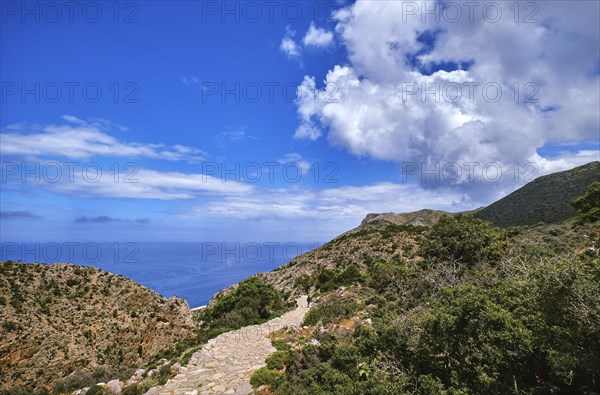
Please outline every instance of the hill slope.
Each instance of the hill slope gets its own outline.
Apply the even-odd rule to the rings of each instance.
[[[313,276],[318,272],[324,270],[335,272],[342,272],[351,265],[357,266],[362,271],[366,270],[371,263],[378,260],[388,260],[395,256],[402,259],[411,260],[415,258],[418,248],[417,238],[426,227],[409,225],[398,225],[384,220],[369,222],[345,233],[322,246],[298,257],[271,272],[257,274],[259,278],[272,284],[280,291],[296,296],[304,292],[300,283],[306,278]],[[222,295],[214,295],[218,298]]]
[[[65,376],[81,374],[99,367],[116,375],[123,373],[130,367],[139,365],[150,356],[193,334],[194,325],[187,302],[177,298],[166,299],[131,280],[90,267],[59,264],[54,265],[28,264],[6,262],[0,265],[0,390],[26,387],[51,389],[56,382]]]
[[[569,218],[575,215],[575,211],[571,206],[570,202],[586,192],[588,185],[596,181],[600,181],[600,162],[592,162],[585,165],[569,170],[540,177],[505,197],[478,211],[476,215],[491,222],[500,227],[531,225],[541,222],[546,223],[555,223]]]
[[[371,222],[384,221],[390,222],[397,225],[409,225],[430,226],[437,221],[444,215],[452,215],[452,213],[439,210],[422,209],[418,211],[406,213],[384,213],[380,214],[374,213],[368,214],[361,223],[361,226]]]

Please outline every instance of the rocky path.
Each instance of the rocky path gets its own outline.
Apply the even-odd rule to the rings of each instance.
[[[211,340],[198,352],[194,353],[187,366],[180,368],[178,374],[163,386],[152,388],[145,395],[189,395],[212,394],[250,394],[253,390],[249,380],[253,372],[261,367],[265,366],[265,358],[276,350],[267,337],[271,333],[286,327],[299,327],[308,309],[305,295],[297,299],[298,307],[294,310],[260,325],[253,325],[225,333]]]

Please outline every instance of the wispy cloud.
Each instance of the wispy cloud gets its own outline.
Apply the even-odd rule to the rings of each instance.
[[[369,212],[406,212],[418,210],[425,207],[435,209],[456,210],[470,208],[473,204],[468,197],[456,191],[426,190],[412,184],[379,183],[363,186],[348,186],[319,190],[313,190],[306,188],[295,188],[268,190],[258,189],[249,194],[228,197],[192,207],[191,213],[184,214],[202,217],[215,217],[245,219],[298,220],[309,219],[321,221],[359,221]]]
[[[3,219],[35,219],[40,218],[42,217],[29,211],[22,210],[24,211],[0,211],[0,218]]]
[[[174,200],[186,200],[190,199],[215,196],[224,197],[237,194],[249,194],[255,187],[247,183],[231,181],[199,173],[191,173],[158,171],[144,168],[138,168],[126,177],[115,179],[114,174],[104,174],[96,179],[91,180],[81,171],[71,171],[65,167],[60,170],[64,176],[57,181],[42,176],[37,180],[33,177],[27,177],[24,184],[19,176],[9,177],[2,185],[3,190],[11,186],[19,186],[23,187],[34,186],[38,189],[67,196],[75,196],[82,198],[133,199],[146,199],[167,201]],[[39,166],[43,167],[47,165],[45,161]]]
[[[224,131],[216,135],[213,139],[216,145],[220,147],[225,147],[229,143],[234,143],[246,140],[256,140],[258,137],[251,135],[246,132],[246,127],[241,127],[236,129]]]
[[[122,141],[107,133],[116,125],[105,120],[97,119],[86,121],[70,115],[64,115],[63,120],[67,122],[59,125],[33,125],[29,127],[21,124],[7,126],[0,134],[0,153],[4,156],[19,156],[31,158],[60,156],[70,159],[87,159],[97,156],[161,159],[172,161],[182,161],[197,162],[205,156],[204,152],[196,148],[179,145],[168,146],[160,143],[143,143]],[[124,130],[122,126],[118,126],[120,130]]]
[[[298,166],[305,175],[307,174],[312,164],[312,163],[304,158],[301,154],[297,153],[289,153],[278,159],[278,163],[283,164],[281,165],[292,164]]]
[[[196,77],[192,75],[185,75],[180,77],[180,81],[184,84],[188,86],[194,85],[200,83],[200,80]]]
[[[100,216],[92,217],[84,216],[78,217],[72,222],[77,223],[93,223],[102,224],[119,222],[122,223],[124,222],[129,223],[148,224],[150,221],[150,219],[145,218],[130,220],[132,219],[124,219],[109,217],[111,216],[102,215]]]

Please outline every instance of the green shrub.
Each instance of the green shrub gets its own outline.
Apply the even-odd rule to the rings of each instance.
[[[421,243],[421,253],[425,259],[435,262],[455,261],[470,266],[480,263],[498,261],[507,248],[507,242],[504,231],[494,227],[488,222],[470,215],[459,214],[454,216],[443,216],[426,234]]]
[[[271,285],[255,277],[251,277],[241,282],[234,291],[218,300],[211,308],[207,308],[203,310],[201,317],[207,328],[221,328],[224,330],[237,329],[245,326],[262,323],[282,314],[288,307],[281,294]]]
[[[336,280],[339,272],[327,269],[328,268],[321,268],[316,274],[316,288],[322,292],[328,292],[337,289],[339,286]]]
[[[588,186],[588,188],[585,194],[577,198],[572,202],[572,206],[578,211],[582,213],[586,213],[590,211],[595,208],[600,208],[600,182],[594,182]]]
[[[349,264],[342,272],[325,268],[321,268],[314,276],[313,282],[315,283],[317,289],[322,292],[328,292],[336,289],[342,286],[348,286],[362,280],[362,276],[359,267],[354,264]]]
[[[67,278],[66,284],[67,286],[72,287],[79,284],[79,280],[78,280],[74,278],[69,278],[68,280]]]
[[[440,379],[446,386],[466,391],[477,389],[485,393],[507,393],[513,390],[516,379],[523,371],[527,371],[527,359],[532,353],[534,339],[532,334],[523,321],[519,320],[491,291],[469,286],[461,286],[445,290],[428,313],[423,317],[422,326],[423,333],[417,339],[415,366],[424,374],[432,374]]]
[[[17,329],[17,325],[15,322],[9,321],[5,321],[2,325],[3,329],[9,332],[13,331]]]
[[[574,209],[579,212],[579,220],[582,222],[594,222],[600,220],[600,182],[595,182],[588,186],[587,193],[577,198],[571,203]]]
[[[17,387],[8,389],[0,390],[0,395],[48,395],[50,394],[47,390],[43,389],[34,390],[34,389],[28,386],[20,386],[22,387]]]
[[[287,351],[277,351],[267,357],[266,360],[267,368],[273,370],[279,370],[283,369],[290,358],[290,353]]]
[[[255,371],[252,375],[250,379],[250,383],[256,388],[262,385],[274,386],[280,378],[282,374],[271,370],[267,368],[263,367]]]
[[[354,264],[350,264],[344,271],[337,276],[337,283],[341,285],[345,285],[345,286],[353,284],[361,280],[362,278],[360,270],[358,266]]]
[[[274,347],[279,351],[290,351],[291,349],[291,345],[286,342],[282,340],[273,340],[272,343],[273,347]]]
[[[324,324],[330,323],[343,318],[350,318],[360,306],[360,305],[352,300],[337,298],[317,305],[310,310],[306,315],[304,319],[303,325],[314,325],[320,322]]]
[[[310,276],[309,276],[305,274],[297,277],[294,284],[295,287],[303,291],[301,292],[308,293],[313,283]]]
[[[104,367],[98,367],[91,371],[77,371],[64,378],[57,380],[54,386],[55,392],[62,393],[72,392],[78,389],[91,386],[96,383],[101,382],[106,382],[118,376],[119,371],[110,370]]]
[[[193,354],[201,348],[201,346],[195,346],[190,349],[186,350],[182,355],[180,359],[180,363],[182,366],[186,366],[191,358]]]

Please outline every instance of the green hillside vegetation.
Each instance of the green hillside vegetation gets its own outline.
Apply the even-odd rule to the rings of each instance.
[[[218,300],[215,304],[208,308],[202,310],[199,316],[202,328],[213,333],[220,333],[251,325],[262,323],[279,316],[291,308],[295,306],[295,302],[289,303],[285,302],[282,294],[271,285],[255,277],[251,277],[239,283],[238,287],[231,293]]]
[[[580,222],[592,222],[600,220],[600,182],[595,182],[589,186],[585,195],[579,197],[572,202],[573,207],[579,214],[578,218]]]
[[[586,193],[588,186],[595,182],[600,182],[600,162],[596,161],[565,171],[551,174],[537,178],[509,195],[476,212],[477,216],[491,222],[497,226],[503,227],[533,225],[540,223],[557,223],[572,217],[576,214],[576,209],[571,205],[574,199]]]
[[[254,386],[267,385],[274,394],[545,394],[600,394],[600,224],[597,217],[599,184],[592,184],[585,195],[573,203],[580,216],[562,223],[502,229],[472,215],[446,216],[428,229],[418,231],[390,224],[378,232],[377,243],[388,238],[398,239],[397,232],[418,242],[416,254],[395,254],[389,259],[364,259],[360,271],[348,279],[341,267],[336,273],[319,270],[302,278],[296,286],[312,289],[318,301],[304,319],[309,330],[281,333],[273,337],[273,344],[278,350],[276,360],[254,373],[252,382]]]

